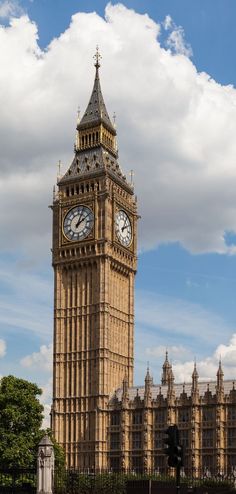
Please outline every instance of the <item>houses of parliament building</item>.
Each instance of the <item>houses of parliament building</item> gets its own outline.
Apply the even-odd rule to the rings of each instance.
[[[166,458],[163,452],[163,431],[171,424],[177,424],[185,454],[185,467],[196,471],[206,469],[221,472],[230,472],[236,468],[236,389],[233,381],[224,381],[222,366],[220,362],[215,382],[200,382],[195,363],[190,384],[176,384],[167,353],[164,362],[160,385],[155,385],[148,368],[144,386],[133,387],[134,347],[134,281],[137,264],[137,201],[132,184],[128,182],[119,165],[116,138],[116,129],[108,114],[101,90],[99,73],[100,57],[98,50],[95,56],[95,81],[87,108],[82,118],[78,121],[73,161],[64,176],[60,177],[53,201],[53,240],[52,251],[54,274],[54,334],[52,428],[56,440],[65,450],[68,468],[96,470],[165,470]]]

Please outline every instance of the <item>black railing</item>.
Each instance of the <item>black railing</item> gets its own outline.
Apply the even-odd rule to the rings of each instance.
[[[171,494],[176,492],[175,487],[175,480],[174,469],[170,469],[162,472],[155,470],[137,471],[131,470],[120,472],[114,472],[106,470],[102,471],[82,470],[56,470],[54,472],[54,494]],[[199,470],[194,472],[182,469],[181,474],[181,482],[180,493],[185,494],[189,493],[204,494],[236,493],[236,469],[229,473],[219,472],[212,472],[208,467],[201,471]],[[37,477],[35,469],[2,469],[0,471],[0,494],[36,494]]]
[[[54,494],[147,494],[175,493],[175,478],[174,471],[159,472],[155,470],[149,470],[145,472],[134,472],[133,470],[124,472],[100,471],[96,472],[86,470],[82,471],[69,470],[62,472],[55,471],[54,478]],[[206,493],[211,494],[232,493],[236,493],[236,476],[233,474],[214,473],[205,469],[201,472],[197,471],[194,476],[192,471],[181,470],[181,487],[179,492],[184,494],[189,493]]]
[[[37,480],[36,469],[3,468],[0,468],[0,494],[35,494],[36,492]]]

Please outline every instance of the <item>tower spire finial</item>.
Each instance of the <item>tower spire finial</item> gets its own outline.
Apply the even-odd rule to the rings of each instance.
[[[95,64],[94,64],[96,68],[97,72],[100,66],[100,61],[102,57],[99,51],[99,48],[97,44],[96,48],[96,52],[93,58],[95,59]]]

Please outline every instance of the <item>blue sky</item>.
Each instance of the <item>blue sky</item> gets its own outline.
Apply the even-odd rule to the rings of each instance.
[[[61,158],[65,172],[72,158],[77,106],[84,112],[92,88],[94,73],[92,58],[97,42],[101,48],[102,58],[101,76],[103,93],[111,116],[115,109],[117,115],[120,162],[127,175],[132,167],[135,173],[135,185],[142,217],[139,229],[139,261],[136,285],[136,383],[142,383],[148,360],[155,379],[158,383],[166,346],[173,362],[177,381],[190,379],[194,357],[198,363],[200,376],[205,379],[213,379],[221,354],[226,378],[236,377],[236,309],[235,302],[236,274],[236,168],[235,164],[236,98],[236,74],[234,60],[236,40],[236,6],[233,0],[224,0],[189,2],[189,0],[125,1],[120,4],[103,2],[53,0],[1,1],[0,5],[0,63],[4,69],[0,78],[0,102],[2,110],[0,120],[0,136],[2,155],[0,187],[2,203],[0,221],[3,234],[0,244],[0,362],[2,375],[12,373],[38,382],[45,389],[44,402],[50,405],[53,280],[50,255],[51,230],[50,204],[57,171],[57,161]]]
[[[172,17],[177,25],[181,25],[184,29],[185,35],[193,50],[193,60],[199,70],[207,72],[218,81],[224,84],[232,84],[235,77],[234,65],[232,61],[232,50],[236,40],[235,25],[236,8],[234,0],[214,0],[214,6],[212,0],[199,0],[195,2],[187,0],[180,0],[176,2],[172,0],[144,1],[125,1],[124,5],[141,13],[147,13],[158,22],[162,21],[168,14]],[[49,0],[33,1],[29,0],[20,2],[29,14],[37,23],[39,30],[39,44],[45,47],[51,41],[52,37],[60,35],[67,27],[73,14],[79,11],[87,12],[96,11],[103,17],[107,1],[73,1],[65,2],[65,0]]]

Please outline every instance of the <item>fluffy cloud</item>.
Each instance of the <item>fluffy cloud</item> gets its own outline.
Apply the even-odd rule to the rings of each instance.
[[[40,398],[40,400],[44,407],[44,418],[42,426],[43,428],[47,428],[50,427],[50,415],[52,400],[52,378],[50,377],[46,383],[40,386],[43,392]]]
[[[6,352],[6,342],[2,339],[0,339],[0,358],[5,356]]]
[[[103,91],[110,113],[116,110],[121,164],[128,175],[130,169],[135,169],[135,187],[139,200],[139,208],[142,218],[140,225],[140,245],[146,249],[167,242],[179,242],[192,252],[204,252],[233,253],[235,248],[225,243],[225,231],[236,232],[235,186],[236,182],[235,156],[236,152],[236,92],[234,88],[222,86],[203,73],[199,73],[188,57],[182,31],[169,19],[165,26],[170,30],[168,37],[177,54],[161,46],[157,39],[162,28],[146,15],[141,15],[121,5],[108,4],[105,19],[95,13],[74,15],[67,30],[52,41],[44,52],[37,44],[37,26],[26,16],[10,20],[10,27],[0,27],[0,62],[3,69],[0,75],[0,86],[1,198],[0,227],[6,234],[1,236],[1,249],[11,249],[17,234],[17,245],[33,257],[47,256],[50,242],[50,214],[46,207],[51,201],[53,183],[56,179],[56,162],[61,159],[66,170],[72,157],[77,104],[85,109],[93,83],[94,69],[91,62],[95,47],[98,42],[103,56],[101,74]]]
[[[30,355],[25,356],[20,362],[23,367],[34,368],[36,368],[40,373],[40,370],[44,370],[51,371],[52,369],[52,344],[47,345],[49,346],[43,345],[41,346],[39,352],[34,352]]]
[[[9,17],[16,16],[23,14],[23,10],[17,1],[10,0],[0,1],[0,19],[8,19]]]
[[[167,47],[171,49],[174,53],[181,54],[187,56],[187,57],[192,56],[192,50],[190,46],[185,40],[185,34],[183,29],[182,26],[176,26],[176,25],[172,19],[171,16],[167,15],[162,24],[165,30],[166,31],[170,31],[166,41],[165,43]]]
[[[229,343],[227,345],[219,344],[212,356],[208,357],[197,362],[197,366],[199,377],[199,379],[203,381],[214,380],[216,379],[216,375],[220,359],[222,362],[225,379],[236,379],[236,334],[233,334],[230,339]],[[190,382],[193,369],[193,361],[187,361],[182,363],[178,360],[176,358],[173,367],[174,372],[175,376],[177,382]]]

